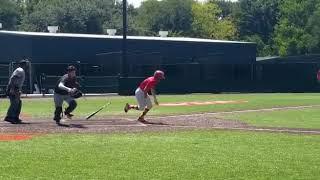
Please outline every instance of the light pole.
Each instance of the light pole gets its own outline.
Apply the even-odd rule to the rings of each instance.
[[[123,0],[123,32],[122,49],[122,56],[121,71],[121,75],[122,77],[126,77],[128,76],[127,57],[127,0]]]

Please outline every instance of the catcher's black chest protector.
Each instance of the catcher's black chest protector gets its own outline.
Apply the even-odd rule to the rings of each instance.
[[[60,78],[57,83],[55,87],[55,92],[62,95],[66,95],[69,93],[65,90],[63,90],[58,87],[61,81],[66,87],[71,88],[79,88],[79,85],[76,78],[71,78],[67,75],[69,74],[66,74]]]

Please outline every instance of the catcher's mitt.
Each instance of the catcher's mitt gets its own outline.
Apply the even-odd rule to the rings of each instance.
[[[82,97],[83,93],[79,90],[78,89],[70,93],[70,96],[76,99]]]

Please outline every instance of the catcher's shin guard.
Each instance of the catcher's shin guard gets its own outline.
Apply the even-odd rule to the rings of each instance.
[[[61,120],[62,108],[63,107],[56,107],[54,114],[54,120],[58,122],[59,121]]]
[[[72,100],[69,104],[69,105],[65,110],[65,114],[70,114],[77,106],[77,104],[75,100]]]

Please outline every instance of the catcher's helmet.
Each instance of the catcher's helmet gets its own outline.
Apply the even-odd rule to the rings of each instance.
[[[67,72],[76,71],[76,68],[72,65],[71,65],[67,67]]]
[[[160,70],[156,70],[154,73],[154,78],[158,79],[159,80],[165,79],[164,72]]]

